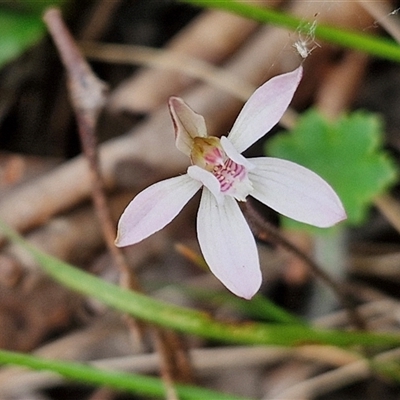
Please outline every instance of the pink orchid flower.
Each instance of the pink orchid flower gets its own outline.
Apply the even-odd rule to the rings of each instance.
[[[243,107],[228,136],[219,138],[208,136],[204,118],[192,110],[182,99],[173,96],[169,100],[169,107],[175,129],[176,147],[190,158],[191,162],[186,174],[161,181],[140,192],[126,208],[119,221],[116,245],[121,247],[137,243],[166,226],[181,210],[199,189],[203,187],[197,218],[197,234],[202,253],[213,274],[231,291],[238,296],[249,299],[257,292],[261,284],[261,274],[256,242],[236,200],[244,202],[249,195],[287,217],[319,227],[329,227],[346,218],[346,214],[339,198],[330,186],[321,178],[313,172],[292,162],[275,158],[263,157],[247,159],[240,154],[263,136],[279,121],[291,101],[302,75],[302,66],[293,71],[274,77],[257,89]]]

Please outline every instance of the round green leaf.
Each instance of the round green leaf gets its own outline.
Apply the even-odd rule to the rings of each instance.
[[[360,224],[366,219],[368,210],[374,198],[381,194],[396,181],[397,173],[394,162],[382,148],[383,138],[381,119],[376,115],[363,111],[359,111],[343,116],[332,123],[315,110],[309,110],[300,117],[297,126],[290,132],[273,137],[266,144],[266,151],[268,155],[293,161],[310,169],[317,173],[333,187],[341,199],[348,215],[348,223],[354,225]],[[285,224],[298,228],[303,224],[290,222],[285,219]]]

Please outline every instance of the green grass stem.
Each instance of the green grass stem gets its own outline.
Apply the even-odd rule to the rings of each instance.
[[[83,294],[97,299],[111,307],[135,317],[160,326],[218,341],[231,343],[292,346],[306,344],[328,344],[340,346],[362,345],[367,346],[400,346],[400,335],[390,333],[350,332],[334,330],[323,330],[301,325],[271,324],[251,322],[241,323],[229,323],[217,321],[205,312],[198,311],[169,304],[142,294],[126,290],[98,278],[49,255],[28,244],[23,238],[2,223],[0,223],[0,228],[10,240],[18,243],[32,254],[45,272],[63,285]]]
[[[154,397],[166,398],[166,392],[165,387],[161,379],[153,377],[123,372],[104,370],[88,365],[67,361],[52,360],[32,355],[2,350],[0,350],[0,364],[9,364],[27,367],[31,369],[42,371],[50,371],[77,382],[99,386],[103,386],[126,392]],[[195,400],[246,400],[242,397],[226,394],[193,386],[176,384],[175,388],[180,399]]]
[[[378,37],[356,31],[351,30],[318,23],[312,25],[314,21],[307,21],[287,13],[273,9],[258,7],[244,2],[240,2],[233,0],[215,1],[211,0],[179,0],[179,1],[197,6],[228,11],[247,18],[263,23],[268,23],[302,33],[306,38],[312,33],[312,37],[334,44],[363,52],[378,57],[393,61],[400,62],[400,45],[394,41],[383,37]],[[309,29],[313,25],[312,32]]]

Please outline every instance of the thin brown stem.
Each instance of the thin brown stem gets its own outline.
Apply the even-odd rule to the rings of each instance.
[[[106,85],[95,76],[78,49],[73,38],[63,22],[59,11],[55,9],[47,11],[44,18],[59,52],[67,73],[69,93],[76,118],[83,151],[89,166],[92,187],[91,194],[108,250],[110,251],[120,272],[122,286],[139,290],[139,284],[120,250],[114,244],[115,230],[107,202],[102,178],[99,167],[96,136],[95,132],[98,116],[105,103],[105,95]]]
[[[333,291],[347,313],[350,321],[358,330],[366,330],[366,323],[364,319],[359,313],[351,300],[351,295],[347,286],[334,280],[329,274],[325,272],[323,268],[299,248],[285,237],[275,226],[264,219],[252,206],[250,202],[247,201],[245,210],[246,216],[251,226],[256,228],[259,233],[264,232],[268,234],[268,239],[273,242],[281,246],[304,262],[309,267],[311,272],[328,286]]]
[[[67,73],[69,93],[76,118],[83,151],[89,167],[92,187],[91,192],[93,201],[100,223],[107,247],[112,256],[120,272],[120,285],[125,288],[141,291],[139,283],[120,249],[114,245],[115,231],[114,225],[107,202],[103,181],[99,166],[99,158],[97,149],[96,128],[98,116],[105,103],[105,84],[97,78],[81,54],[72,36],[63,22],[60,11],[56,9],[50,9],[45,13],[44,20],[47,25],[58,50]],[[167,349],[169,348],[162,331],[154,327],[150,327],[155,339],[155,343],[160,352],[161,357],[161,373],[166,387],[166,391],[169,399],[173,400],[177,399],[173,383],[175,377],[172,373],[178,363]],[[128,327],[132,327],[133,320],[129,318]],[[136,336],[138,331],[131,328],[131,333]],[[139,328],[136,323],[134,328]],[[144,328],[141,324],[140,331]]]

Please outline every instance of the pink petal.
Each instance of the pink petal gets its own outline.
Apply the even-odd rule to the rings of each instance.
[[[197,218],[197,226],[198,238],[203,255],[213,274],[231,291],[238,296],[249,299],[258,291],[262,279],[255,240],[246,221],[243,216],[237,203],[232,197],[226,195],[223,205],[218,204],[215,198],[206,187],[203,191]]]
[[[129,204],[120,218],[118,226],[118,232],[116,242],[117,247],[121,247],[137,243],[163,228],[172,221],[194,194],[198,191],[201,186],[200,182],[194,180],[186,174],[156,183],[138,194]]]
[[[331,186],[315,173],[310,170],[292,162],[275,158],[263,157],[261,158],[252,158],[251,162],[256,165],[255,169],[249,172],[249,177],[253,185],[254,190],[251,195],[276,211],[286,216],[295,220],[319,227],[329,227],[347,218],[342,204],[339,198]]]
[[[170,97],[168,104],[174,127],[175,132],[176,146],[179,150],[188,156],[190,156],[192,145],[192,139],[197,136],[206,137],[207,133],[204,117],[196,113],[179,97]]]
[[[236,120],[228,137],[237,150],[241,153],[263,136],[277,124],[288,107],[298,86],[302,76],[302,68],[301,66],[294,71],[274,77],[257,89],[245,104]]]

